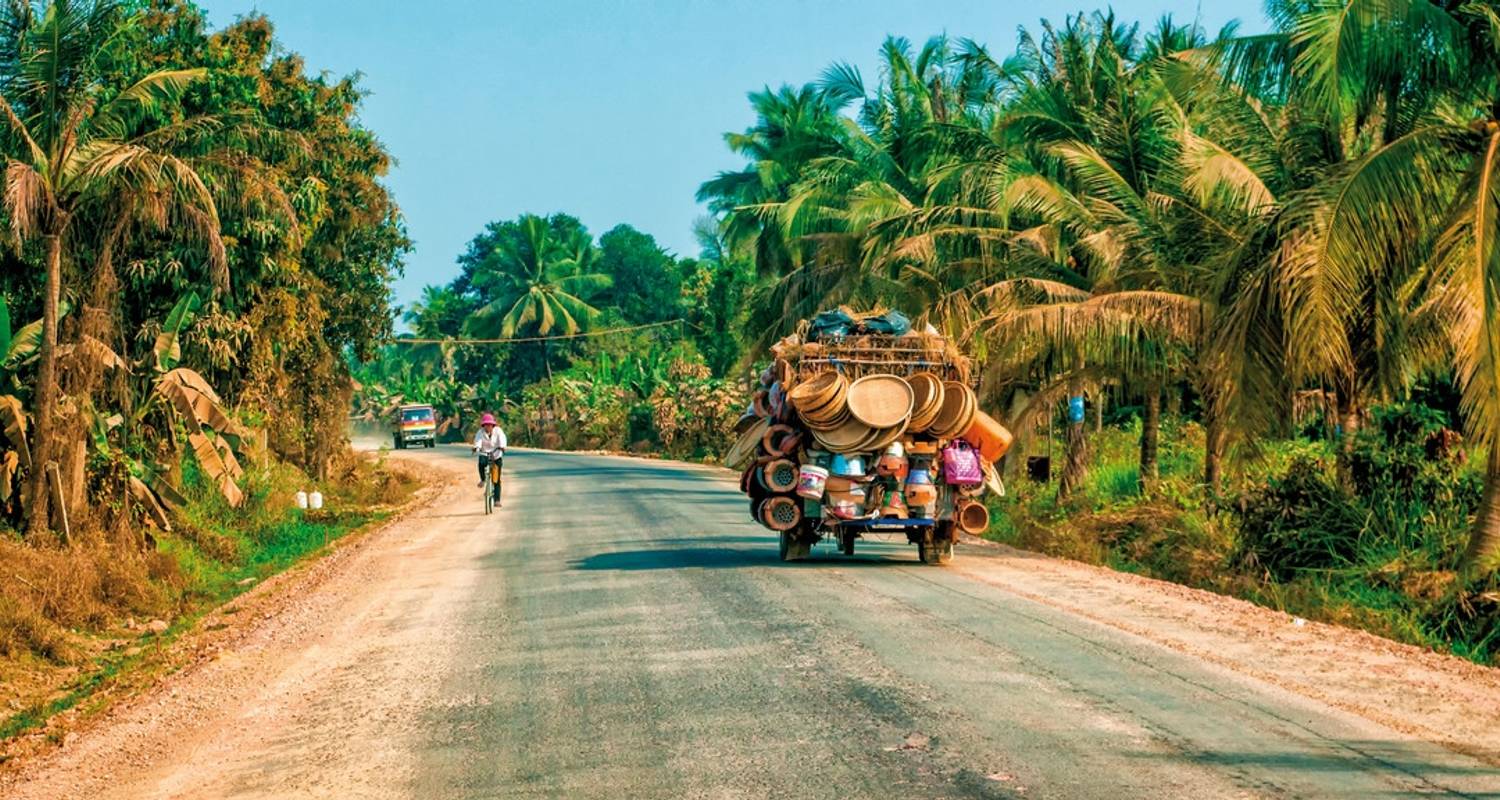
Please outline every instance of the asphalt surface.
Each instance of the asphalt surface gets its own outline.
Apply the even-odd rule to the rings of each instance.
[[[605,456],[511,452],[504,507],[486,517],[466,448],[444,448],[393,455],[425,467],[438,479],[432,504],[204,620],[238,638],[0,785],[5,800],[196,798],[903,798],[1500,798],[1500,758],[1484,738],[1496,713],[1488,671],[1451,684],[1441,658],[1344,631],[1306,626],[1236,601],[991,547],[961,545],[950,567],[920,565],[911,544],[860,542],[852,559],[820,544],[809,561],[781,564],[774,536],[748,520],[748,502],[722,470]],[[1431,743],[1443,730],[1455,747],[1478,746],[1476,759]]]
[[[420,797],[984,798],[1289,797],[1500,796],[1500,771],[1142,640],[1030,601],[950,569],[921,565],[910,544],[861,542],[853,559],[821,544],[808,562],[781,564],[773,535],[749,522],[747,501],[717,471],[630,459],[528,452],[508,457],[506,472],[517,477],[499,516],[474,521],[500,527],[463,609],[458,655],[442,669],[441,694],[470,700],[429,709],[410,793]],[[994,558],[981,547],[960,548],[957,560]]]

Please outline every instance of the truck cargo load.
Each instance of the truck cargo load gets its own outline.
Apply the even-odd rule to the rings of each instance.
[[[842,554],[853,555],[856,539],[879,534],[904,536],[925,563],[948,563],[960,531],[978,534],[988,525],[989,514],[981,499],[986,492],[1004,492],[994,465],[1009,450],[1011,434],[999,421],[980,410],[971,363],[949,339],[931,330],[915,331],[904,314],[889,311],[860,314],[844,308],[821,313],[771,348],[772,363],[763,373],[737,428],[739,436],[726,461],[741,473],[741,490],[749,497],[751,517],[777,534],[782,560],[806,558],[814,544],[826,537],[836,542]]]

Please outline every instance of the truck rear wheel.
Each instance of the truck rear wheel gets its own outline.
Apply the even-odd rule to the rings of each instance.
[[[425,446],[428,448],[435,448],[435,439],[431,440],[426,441]]]
[[[926,543],[919,544],[919,557],[922,562],[933,565],[942,565],[951,562],[953,555],[953,543],[950,539],[945,541],[935,541],[930,544]]]
[[[844,533],[840,535],[840,550],[844,556],[850,556],[854,555],[855,549],[855,542],[856,536],[852,533]]]
[[[786,562],[801,560],[809,557],[811,550],[811,542],[803,536],[800,528],[779,533],[779,556],[781,561]]]
[[[947,564],[952,561],[954,544],[954,530],[951,522],[940,522],[929,536],[924,536],[923,540],[919,545],[919,559],[925,563],[935,565]]]

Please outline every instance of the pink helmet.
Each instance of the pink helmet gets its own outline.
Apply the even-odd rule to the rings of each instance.
[[[496,425],[496,419],[492,413],[486,413],[482,415],[480,422],[481,426],[488,425]]]

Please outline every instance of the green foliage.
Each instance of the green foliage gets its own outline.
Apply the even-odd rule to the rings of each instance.
[[[639,323],[655,322],[677,318],[682,290],[682,275],[677,260],[657,245],[653,237],[630,226],[621,224],[600,236],[598,245],[600,253],[597,264],[599,271],[610,276],[612,284],[609,290],[609,304],[617,308],[624,319]]]
[[[1238,561],[1250,571],[1262,570],[1275,581],[1288,581],[1304,570],[1323,570],[1350,567],[1358,553],[1367,517],[1329,475],[1327,465],[1322,462],[1300,459],[1293,462],[1282,476],[1272,478],[1264,488],[1250,493],[1242,499],[1237,511],[1240,531]]]

